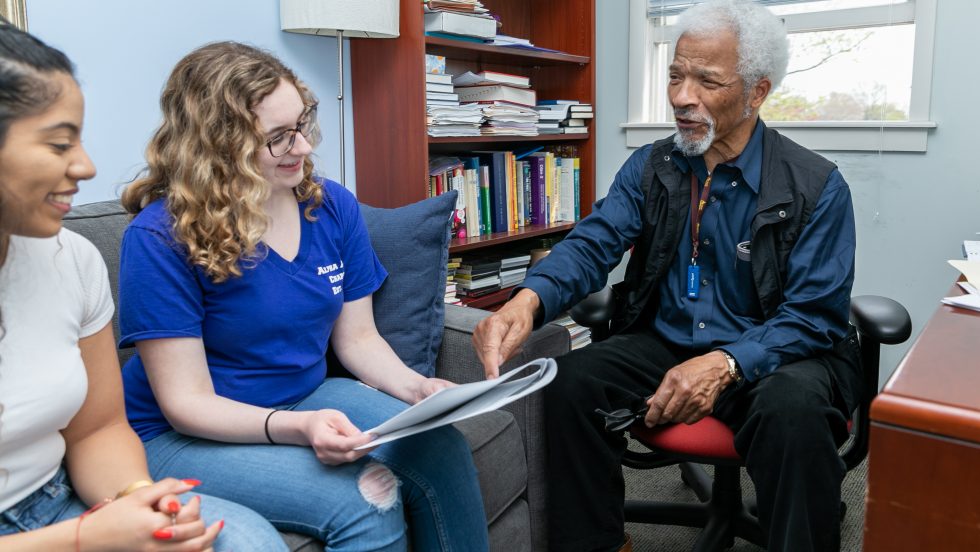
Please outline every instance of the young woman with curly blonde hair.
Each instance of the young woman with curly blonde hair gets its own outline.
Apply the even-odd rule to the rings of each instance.
[[[201,490],[251,506],[281,528],[314,535],[330,550],[404,550],[410,541],[418,551],[487,549],[486,521],[469,447],[454,428],[442,428],[366,450],[354,450],[372,438],[361,432],[451,383],[417,374],[402,363],[374,327],[371,297],[388,275],[374,254],[354,196],[338,184],[313,177],[312,149],[317,141],[316,99],[307,87],[273,55],[243,44],[225,42],[199,47],[176,65],[162,95],[163,121],[147,148],[147,173],[124,192],[123,203],[135,216],[123,239],[120,281],[122,345],[135,343],[138,353],[124,368],[128,418],[144,441],[154,476],[190,471],[201,474]],[[346,368],[362,381],[329,376],[325,356],[329,344]]]

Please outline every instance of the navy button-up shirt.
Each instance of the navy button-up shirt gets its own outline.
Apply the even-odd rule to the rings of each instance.
[[[848,307],[854,272],[855,231],[850,191],[839,171],[833,169],[809,221],[802,232],[788,260],[783,302],[774,317],[766,321],[761,312],[747,254],[737,255],[737,245],[751,239],[750,223],[755,213],[761,175],[763,124],[757,124],[749,143],[735,161],[715,167],[708,200],[702,216],[698,259],[700,287],[698,299],[688,299],[686,279],[691,259],[690,208],[684,224],[679,250],[665,278],[658,285],[659,307],[652,322],[654,331],[668,342],[701,353],[720,348],[733,355],[748,380],[760,379],[782,365],[825,352],[847,333]],[[642,173],[651,148],[647,145],[633,154],[619,171],[607,196],[596,203],[593,211],[529,273],[522,286],[534,290],[541,299],[546,321],[580,298],[604,286],[608,273],[639,235],[644,197]],[[671,158],[685,174],[693,170],[701,187],[708,176],[701,156],[686,158],[676,150]]]

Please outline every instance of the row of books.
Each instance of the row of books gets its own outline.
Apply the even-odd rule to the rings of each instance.
[[[492,258],[452,258],[448,265],[446,302],[478,308],[486,308],[506,301],[515,287],[523,283],[530,261],[530,255],[521,252],[503,254]],[[455,293],[455,297],[450,297],[450,288]]]
[[[511,231],[527,226],[580,220],[580,161],[574,146],[553,146],[546,148],[539,146],[522,151],[476,151],[457,157],[431,156],[429,162],[430,175],[427,196],[433,197],[452,190],[459,190],[455,220],[454,237],[459,238]]]

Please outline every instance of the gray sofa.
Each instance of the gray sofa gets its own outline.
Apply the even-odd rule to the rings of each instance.
[[[459,423],[457,427],[465,436],[473,451],[488,520],[491,550],[513,552],[546,549],[544,459],[540,394],[536,393],[507,406],[505,411],[494,412]],[[477,322],[489,314],[485,311],[446,305],[443,339],[437,361],[436,376],[460,383],[483,380],[483,372],[471,344],[471,336]],[[97,246],[108,266],[114,299],[116,299],[120,239],[129,218],[116,200],[76,206],[65,220],[66,227],[83,235]],[[557,356],[567,351],[570,345],[568,333],[560,326],[547,325],[534,333],[519,356],[505,366],[504,371],[535,358]],[[322,550],[322,545],[307,536],[284,533],[284,538],[294,552]],[[123,364],[132,354],[132,350],[120,350],[120,360]],[[118,325],[115,319],[112,323],[118,337]]]

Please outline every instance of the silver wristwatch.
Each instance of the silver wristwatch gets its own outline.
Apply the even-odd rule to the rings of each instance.
[[[720,350],[725,357],[728,365],[728,371],[731,377],[732,377],[736,384],[741,384],[744,378],[743,377],[741,370],[740,370],[734,357],[726,351]]]

